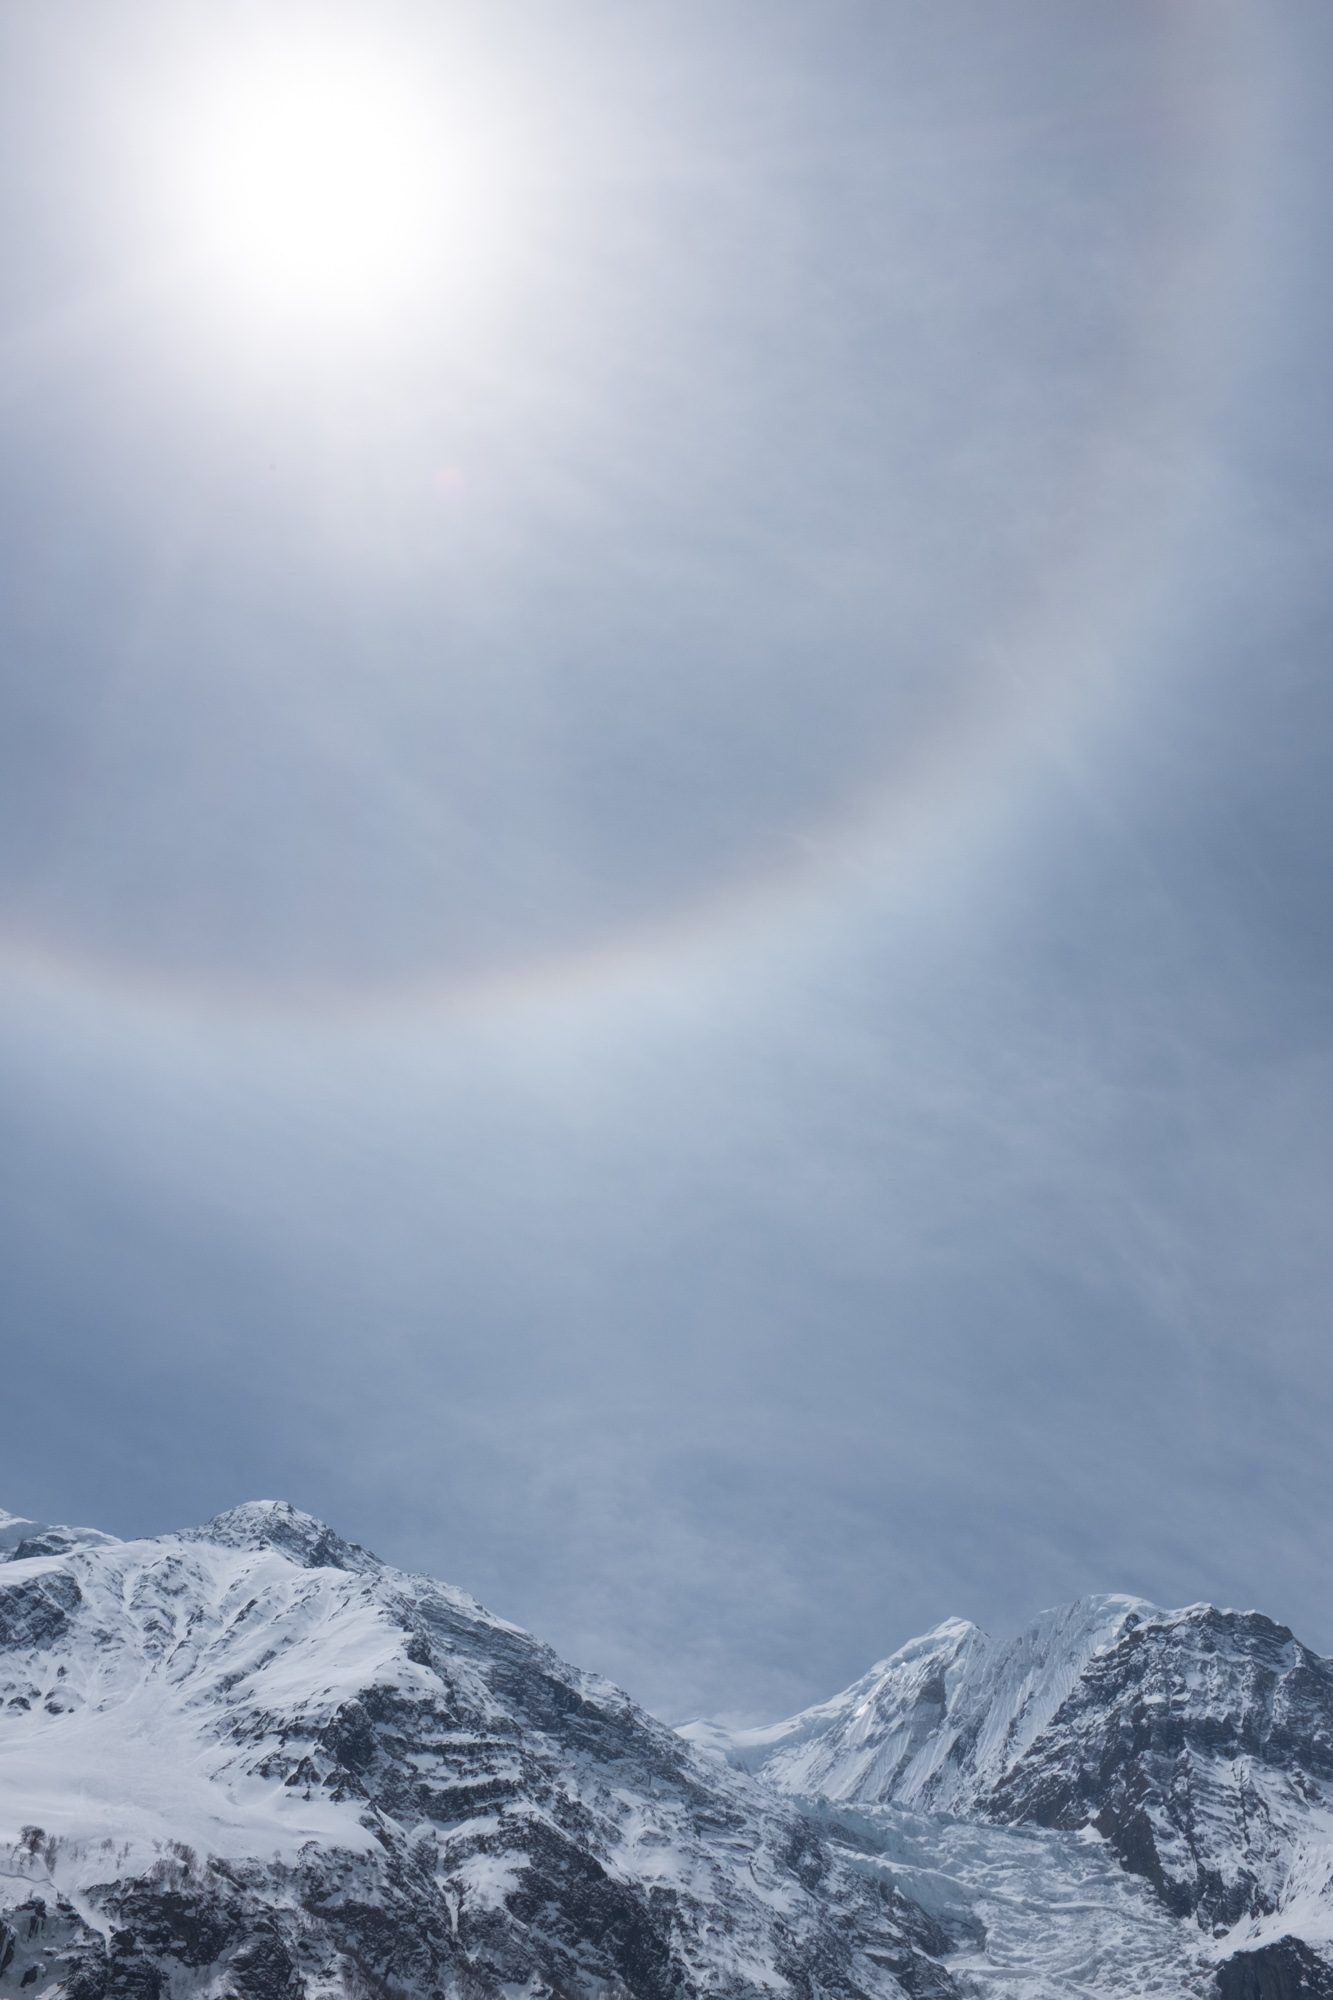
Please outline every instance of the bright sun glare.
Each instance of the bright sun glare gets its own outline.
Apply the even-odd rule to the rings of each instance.
[[[497,181],[478,137],[446,125],[409,81],[350,51],[334,56],[314,43],[307,49],[263,52],[236,69],[195,106],[179,143],[183,168],[177,188],[190,255],[234,304],[263,317],[331,322],[381,318],[444,281],[465,285],[499,226]]]

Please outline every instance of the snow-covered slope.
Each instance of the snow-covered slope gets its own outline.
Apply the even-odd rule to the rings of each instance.
[[[447,1586],[398,1573],[286,1505],[256,1502],[192,1532],[145,1543],[21,1534],[0,1574],[0,1990],[68,2000],[311,1999],[318,1995],[669,2000],[783,1995],[861,2000],[955,1992],[937,1961],[949,1942],[890,1881],[838,1859],[790,1803],[692,1751],[610,1685],[566,1666],[536,1641]]]
[[[844,1694],[773,1727],[728,1734],[711,1725],[686,1726],[698,1746],[801,1800],[829,1839],[892,1875],[959,1937],[981,1925],[971,1956],[954,1954],[949,1965],[965,1990],[1047,2000],[1066,1993],[1220,1995],[1226,2000],[1302,2000],[1333,1994],[1333,1666],[1266,1618],[1197,1606],[1169,1613],[1128,1597],[1097,1597],[1045,1614],[1014,1640],[996,1644],[972,1626],[953,1620],[890,1656]]]
[[[988,1792],[1033,1743],[1075,1686],[1090,1659],[1124,1631],[1155,1613],[1139,1599],[1096,1596],[1045,1614],[1014,1640],[997,1645],[974,1625],[953,1618],[900,1649],[839,1696],[773,1727],[740,1731],[729,1738],[728,1756],[741,1768],[762,1769],[781,1790],[864,1804],[892,1800],[954,1812],[965,1810]],[[706,1746],[712,1742],[710,1725],[686,1725],[682,1733]]]
[[[42,1554],[57,1553],[77,1545],[94,1546],[109,1546],[115,1538],[93,1529],[43,1524],[0,1510],[0,1563]]]
[[[630,2000],[964,2000],[1333,2000],[1333,1668],[1264,1617],[1101,1597],[1051,1612],[1003,1644],[952,1620],[883,1661],[845,1694],[767,1730],[669,1732],[607,1683],[568,1667],[535,1640],[448,1586],[398,1572],[288,1505],[256,1502],[183,1534],[140,1543],[0,1515],[0,1993],[49,2000]]]

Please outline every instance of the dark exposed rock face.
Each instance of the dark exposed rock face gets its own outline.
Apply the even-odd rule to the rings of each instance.
[[[1296,1938],[1285,1937],[1258,1950],[1234,1954],[1219,1971],[1217,1982],[1217,2000],[1333,2000],[1333,1969]]]
[[[78,1584],[72,1576],[57,1572],[16,1581],[0,1591],[0,1651],[19,1652],[50,1647],[69,1628],[70,1616],[82,1600]]]
[[[293,1958],[283,1941],[276,1925],[260,1923],[248,1931],[242,1944],[233,1954],[228,1964],[228,1979],[242,2000],[298,2000],[305,1990]]]
[[[1108,1840],[1126,1868],[1146,1878],[1171,1910],[1221,1927],[1275,1908],[1289,1833],[1324,1781],[1333,1780],[1333,1665],[1304,1649],[1285,1628],[1257,1614],[1234,1614],[1202,1607],[1166,1621],[1141,1623],[1091,1662],[1043,1735],[994,1790],[986,1805],[996,1818],[1072,1829],[1091,1824]]]

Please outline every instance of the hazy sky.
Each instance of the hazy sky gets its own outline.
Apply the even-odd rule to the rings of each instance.
[[[1088,1589],[1260,1605],[1332,1652],[1332,636],[1333,14],[1315,0],[1047,0],[676,0],[285,6],[49,2],[0,14],[0,369],[3,1505],[135,1535],[192,1523],[246,1497],[287,1496],[394,1560],[449,1577],[664,1711],[768,1718],[833,1691],[914,1632],[955,1613],[1000,1630]]]

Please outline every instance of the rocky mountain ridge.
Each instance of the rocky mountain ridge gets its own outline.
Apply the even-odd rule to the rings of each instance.
[[[731,1733],[703,1723],[675,1732],[455,1589],[398,1571],[286,1503],[257,1502],[180,1534],[139,1543],[0,1516],[0,1991],[46,2000],[521,2000],[852,2000],[1170,1996],[1175,2000],[1328,2000],[1333,1994],[1333,1667],[1261,1615],[1097,1597],[1047,1614],[1005,1643],[953,1619],[893,1654],[841,1695],[773,1727]]]
[[[14,1534],[0,1583],[0,1992],[63,2000],[308,2000],[337,1995],[676,2000],[695,1993],[863,2000],[902,1993],[947,2000],[956,1990],[939,1961],[949,1941],[890,1881],[838,1858],[793,1805],[693,1752],[610,1684],[566,1666],[547,1648],[452,1588],[397,1571],[283,1503],[254,1503],[181,1535],[124,1544],[52,1530]]]
[[[1284,2000],[1333,1994],[1333,1667],[1264,1615],[1197,1605],[1170,1612],[1127,1597],[1096,1597],[1047,1613],[1012,1640],[997,1643],[963,1621],[951,1620],[890,1656],[838,1697],[771,1727],[735,1732],[694,1724],[684,1732],[702,1748],[800,1801],[829,1828],[842,1823],[854,1845],[876,1836],[899,1861],[899,1882],[939,1908],[939,1853],[951,1847],[971,1854],[976,1881],[984,1881],[1003,1849],[997,1829],[1022,1829],[1028,1841],[1053,1835],[1043,1867],[1082,1881],[1093,1848],[1121,1880],[1096,1892],[1119,1896],[1125,1878],[1145,1885],[1179,1943],[1156,1985],[1117,1988],[1113,1966],[1099,1970],[1097,1991],[1221,1992]],[[1012,1912],[1008,1926],[1034,1960],[1041,1954],[1039,1897],[1032,1912]],[[1033,1995],[1064,1990],[1037,1980]],[[956,1820],[969,1822],[969,1841],[959,1839]],[[1066,1892],[1054,1881],[1046,1905]]]

